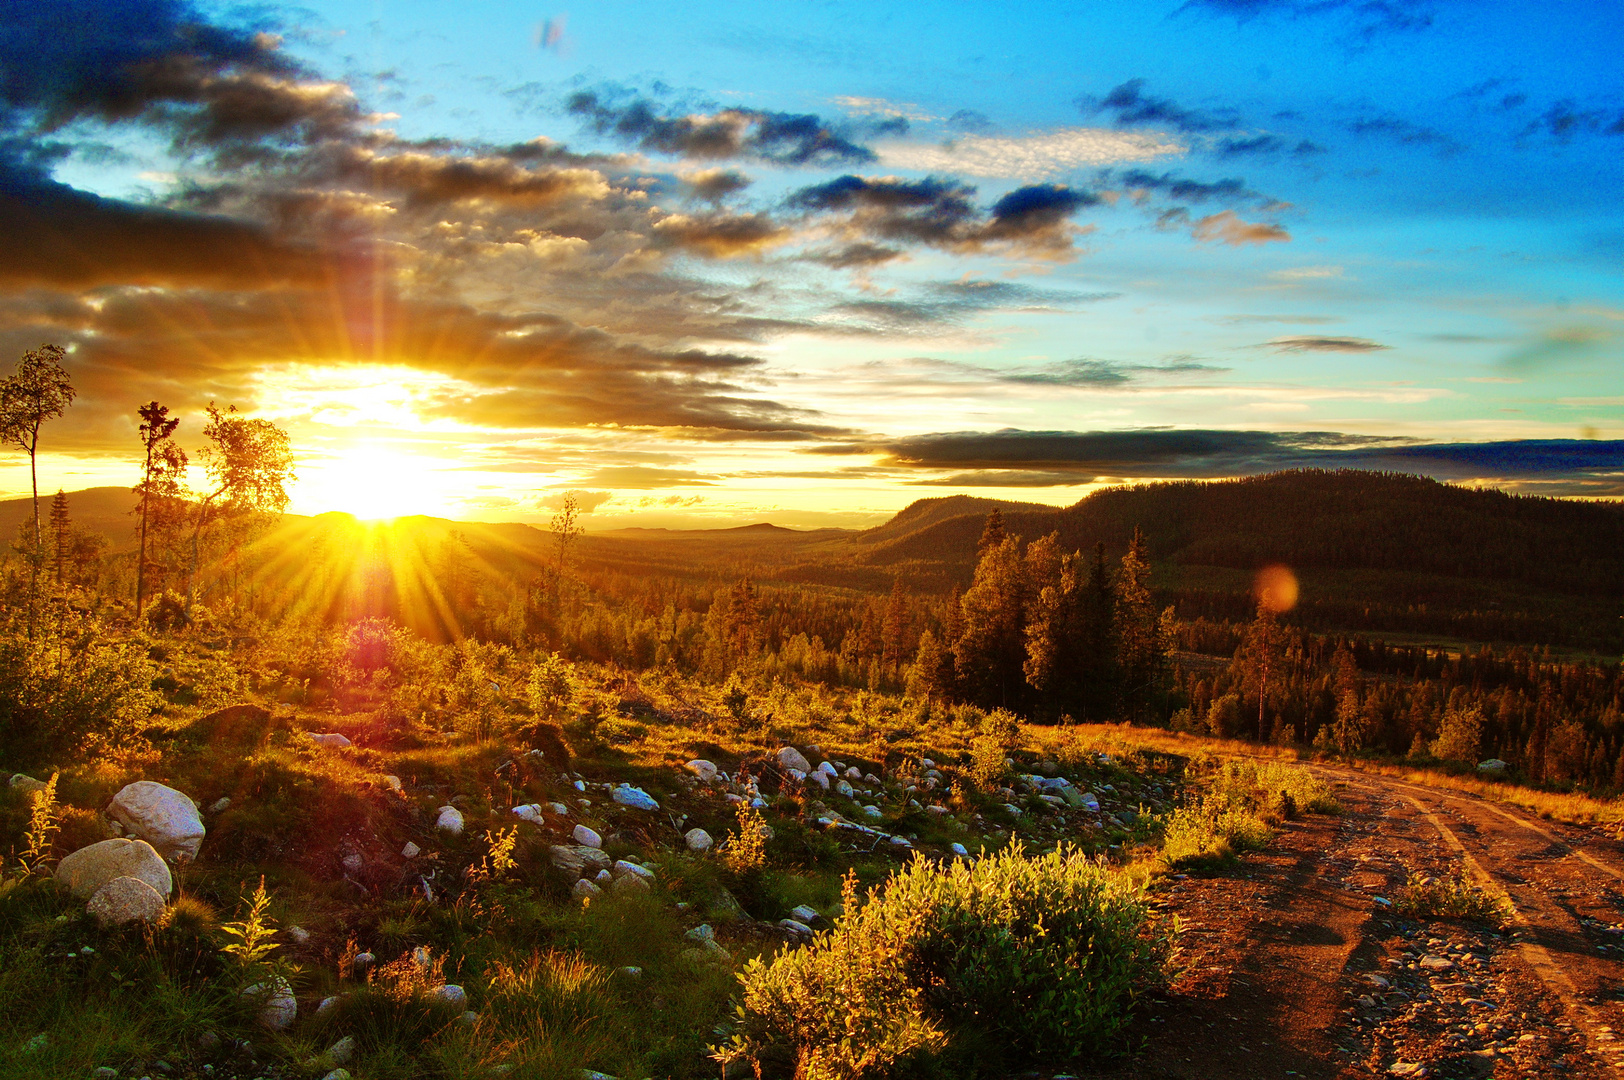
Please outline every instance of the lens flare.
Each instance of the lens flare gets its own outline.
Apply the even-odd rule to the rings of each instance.
[[[1291,569],[1283,565],[1272,565],[1259,571],[1255,581],[1254,590],[1261,604],[1277,614],[1289,611],[1296,606],[1299,595],[1299,586],[1297,578]]]

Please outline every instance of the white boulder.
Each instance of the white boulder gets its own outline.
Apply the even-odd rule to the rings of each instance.
[[[206,832],[195,803],[180,791],[155,782],[141,781],[126,785],[114,798],[107,812],[123,826],[127,833],[147,842],[166,860],[195,860]]]
[[[777,759],[781,767],[792,770],[797,770],[803,775],[812,771],[812,766],[805,756],[793,746],[784,746],[777,753]]]
[[[718,771],[717,766],[708,760],[696,759],[686,763],[685,767],[702,781],[708,784],[717,778]]]
[[[541,825],[545,823],[540,804],[523,804],[512,808],[513,814],[522,820]]]
[[[448,805],[438,808],[437,828],[454,836],[461,835],[465,826],[464,818],[460,810],[454,806]]]
[[[701,828],[695,828],[688,831],[685,835],[685,841],[690,851],[701,852],[709,850],[715,844],[712,836],[705,830]]]
[[[286,979],[279,975],[273,975],[268,981],[257,982],[242,991],[242,996],[262,1000],[257,1016],[259,1023],[266,1028],[277,1031],[285,1030],[291,1026],[297,1015],[297,1002]]]
[[[421,848],[413,842],[409,841],[403,846],[401,853],[402,857],[409,859],[416,858],[421,852]]]
[[[339,733],[309,733],[309,737],[312,742],[325,748],[334,749],[347,748],[353,745],[350,739]]]
[[[152,923],[161,917],[165,909],[165,897],[144,880],[129,876],[113,878],[96,891],[87,904],[87,910],[102,927],[123,925],[132,922]]]
[[[163,897],[167,897],[173,886],[170,870],[156,850],[145,841],[116,838],[99,842],[80,849],[61,860],[55,872],[55,879],[81,900],[87,900],[104,885],[117,878],[128,877],[141,879]]]
[[[617,878],[629,876],[640,878],[645,884],[650,884],[655,880],[656,876],[654,871],[637,863],[626,860],[618,860],[613,864],[612,873]]]
[[[628,785],[621,785],[613,790],[611,797],[616,803],[637,809],[653,811],[659,809],[658,802],[641,789]]]
[[[26,794],[44,790],[48,785],[44,782],[23,773],[16,773],[11,776],[8,783],[10,789]]]
[[[602,890],[597,884],[587,878],[581,878],[576,881],[572,889],[572,894],[576,899],[598,897],[602,895]]]
[[[589,867],[607,869],[611,863],[609,857],[599,849],[576,845],[553,845],[549,848],[550,860],[554,865],[568,872],[579,875]]]
[[[430,993],[430,997],[436,1000],[459,1006],[465,1005],[467,1000],[466,992],[460,985],[448,984],[436,988]]]
[[[578,845],[586,848],[601,849],[602,845],[602,838],[596,831],[583,824],[576,824],[571,834]]]
[[[830,774],[820,770],[816,770],[807,775],[806,779],[814,783],[823,790],[828,790],[830,787],[831,779]]]

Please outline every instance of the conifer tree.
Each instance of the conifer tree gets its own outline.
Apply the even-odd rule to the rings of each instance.
[[[987,548],[977,566],[971,586],[961,600],[962,630],[953,647],[957,677],[967,697],[985,707],[1017,708],[1024,696],[1025,685],[1027,582],[1019,538],[1006,536],[998,543]],[[994,526],[989,515],[988,532]]]
[[[50,528],[52,543],[54,576],[59,587],[63,582],[65,567],[69,557],[71,542],[71,525],[69,515],[68,500],[64,490],[60,489],[53,498],[50,514]]]
[[[1129,548],[1122,559],[1116,581],[1115,612],[1122,700],[1130,720],[1140,721],[1159,695],[1166,672],[1167,648],[1164,620],[1155,607],[1149,584],[1151,570],[1147,546],[1141,532],[1136,528]]]
[[[132,491],[138,496],[137,512],[140,516],[136,590],[136,616],[141,614],[149,572],[157,568],[149,557],[149,539],[151,534],[168,535],[178,523],[179,502],[184,492],[182,482],[188,463],[186,453],[172,438],[180,420],[168,416],[168,408],[153,401],[137,410],[142,422],[138,429],[145,453],[141,480]]]
[[[896,578],[886,608],[882,626],[882,662],[890,668],[900,664],[905,654],[910,621],[907,596],[903,589],[901,578]]]

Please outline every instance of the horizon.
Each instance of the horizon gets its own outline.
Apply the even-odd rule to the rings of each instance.
[[[42,341],[63,344],[79,400],[42,435],[41,491],[134,483],[136,407],[158,399],[183,420],[177,439],[195,454],[207,403],[233,404],[288,431],[297,461],[291,512],[545,524],[566,492],[580,492],[587,528],[869,527],[936,491],[1065,507],[1106,486],[1323,467],[1397,471],[1524,494],[1624,499],[1624,237],[1613,202],[1624,110],[1610,74],[1624,28],[1601,3],[1545,11],[1420,0],[1389,4],[1200,0],[1060,9],[845,7],[755,15],[719,5],[679,11],[641,4],[569,12],[499,4],[474,21],[449,10],[331,0],[242,9],[172,0],[29,5],[0,47],[0,66],[16,74],[0,102],[0,221],[14,240],[0,256],[0,373]],[[0,500],[28,494],[27,457],[0,454]]]

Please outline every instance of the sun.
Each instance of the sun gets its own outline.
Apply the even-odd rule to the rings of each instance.
[[[383,520],[412,515],[445,516],[452,500],[440,461],[369,443],[346,450],[301,468],[298,504],[307,512],[343,511],[361,520]]]

